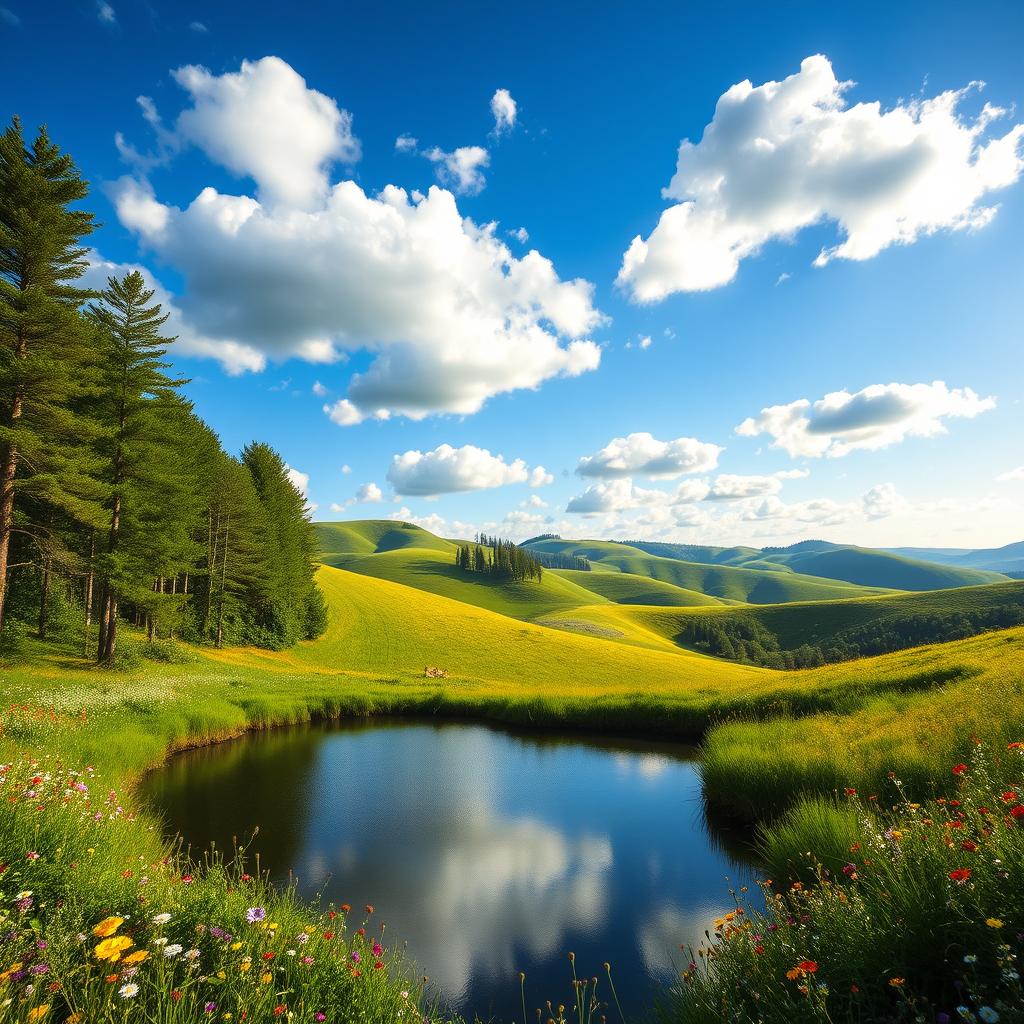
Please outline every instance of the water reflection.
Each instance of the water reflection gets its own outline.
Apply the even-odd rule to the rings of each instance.
[[[281,730],[182,755],[148,780],[147,792],[175,830],[199,847],[214,839],[221,846],[260,827],[255,846],[276,879],[295,872],[302,892],[356,905],[372,901],[391,934],[401,936],[448,1003],[462,1010],[509,1021],[518,1003],[517,971],[526,970],[531,1003],[568,999],[566,951],[573,948],[584,974],[599,973],[603,960],[614,962],[620,993],[636,1009],[650,998],[653,978],[669,978],[680,963],[679,943],[694,943],[728,902],[726,876],[745,882],[745,870],[708,836],[695,768],[679,747],[569,737],[514,735],[481,726],[393,722]]]

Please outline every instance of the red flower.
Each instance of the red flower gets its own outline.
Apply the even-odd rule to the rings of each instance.
[[[383,968],[384,966],[383,962],[382,962],[378,960],[374,964],[374,968],[379,970]]]
[[[858,791],[854,788],[846,788],[844,793],[848,796],[856,796]]]
[[[1020,741],[1009,742],[1006,748],[1010,750],[1019,749],[1024,749],[1024,744]]]
[[[1012,818],[1018,819],[1024,816],[1024,805],[1017,805],[1010,810],[1010,814]]]
[[[956,776],[960,776],[964,774],[967,770],[967,764],[960,763],[952,768],[952,773]]]
[[[978,844],[974,842],[969,840],[962,841],[962,849],[968,852],[975,852],[978,848]]]
[[[365,910],[368,915],[372,915],[374,912],[374,908],[372,904],[366,904]]]
[[[171,999],[176,1002],[182,998],[182,993],[178,990],[174,989],[171,993]]]
[[[818,966],[817,962],[809,960],[804,960],[797,965],[799,969],[807,973],[814,973],[818,970]]]
[[[273,952],[268,951],[262,954],[262,959],[266,961],[273,959],[275,955]]]
[[[341,909],[343,913],[347,914],[352,910],[351,905],[346,903],[341,905]]]
[[[1018,799],[1017,794],[1013,789],[1002,794],[1001,798],[1004,803],[1010,803]]]
[[[335,934],[331,931],[327,931],[323,933],[323,938],[328,941],[332,940]]]
[[[972,873],[971,869],[961,868],[949,872],[949,878],[953,881],[962,884],[966,882],[971,877]]]
[[[286,1007],[283,1005],[279,1005],[274,1008],[274,1016],[280,1016],[286,1012]]]

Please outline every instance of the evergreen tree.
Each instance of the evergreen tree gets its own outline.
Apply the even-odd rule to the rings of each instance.
[[[133,271],[120,279],[110,278],[98,304],[89,307],[103,354],[101,396],[97,402],[97,417],[104,430],[97,445],[104,462],[102,477],[108,488],[106,534],[102,564],[97,657],[102,662],[111,660],[115,655],[119,601],[128,597],[146,605],[144,586],[171,569],[170,549],[184,547],[183,529],[173,530],[167,516],[187,507],[188,479],[175,429],[184,413],[176,392],[184,382],[164,374],[169,364],[161,360],[173,339],[160,335],[167,318],[139,272]]]
[[[71,157],[61,152],[42,127],[31,147],[26,147],[20,122],[15,118],[0,138],[0,622],[6,598],[12,535],[16,529],[36,543],[53,545],[52,516],[17,519],[21,502],[29,500],[85,523],[96,522],[100,513],[81,440],[89,434],[89,423],[76,414],[76,400],[88,375],[84,372],[90,337],[77,310],[91,293],[74,285],[86,268],[85,251],[78,243],[93,230],[93,215],[70,207],[88,193]]]

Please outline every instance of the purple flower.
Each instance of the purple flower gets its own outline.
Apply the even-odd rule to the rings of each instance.
[[[266,910],[262,907],[250,907],[246,913],[246,920],[250,923],[256,923],[264,920],[266,916]]]
[[[317,1012],[314,1017],[315,1021],[320,1022],[326,1021],[326,1015],[321,1012]]]
[[[40,963],[30,968],[30,972],[34,975],[39,975],[46,974],[49,970],[49,965],[45,963]]]
[[[212,1014],[216,1009],[216,1003],[212,1001],[205,1004],[204,1011],[208,1014]]]
[[[361,963],[361,956],[358,951],[353,951],[351,954],[351,958],[354,963]]]

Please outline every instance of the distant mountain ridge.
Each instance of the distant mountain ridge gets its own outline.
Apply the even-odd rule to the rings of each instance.
[[[952,565],[1000,572],[1011,576],[1024,577],[1024,541],[1018,541],[996,548],[972,549],[946,548],[899,548],[887,549],[894,553],[948,565]]]

